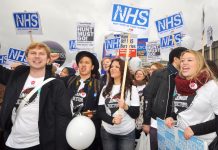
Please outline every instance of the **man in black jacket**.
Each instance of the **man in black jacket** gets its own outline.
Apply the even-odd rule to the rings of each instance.
[[[143,128],[144,132],[149,133],[150,133],[151,149],[152,150],[156,150],[158,149],[157,136],[157,132],[156,117],[158,117],[162,119],[164,119],[169,116],[170,116],[172,107],[172,99],[175,88],[175,82],[174,80],[179,70],[180,66],[180,56],[183,51],[187,50],[188,49],[181,47],[179,47],[172,50],[169,55],[169,61],[167,67],[163,69],[157,71],[153,73],[148,83],[143,92],[144,98],[145,98],[144,109],[144,113],[143,115],[144,119]]]
[[[0,67],[0,83],[7,85],[0,115],[0,126],[4,131],[5,150],[17,150],[15,149],[23,150],[63,150],[68,149],[68,146],[65,135],[67,126],[72,116],[70,109],[69,97],[67,96],[65,86],[62,81],[55,79],[47,83],[30,98],[24,102],[25,98],[28,94],[32,90],[48,78],[52,77],[52,70],[51,66],[46,66],[50,59],[50,49],[45,44],[39,43],[32,43],[25,52],[29,66],[19,66],[14,70],[10,70],[1,66]],[[20,104],[25,104],[22,108]]]

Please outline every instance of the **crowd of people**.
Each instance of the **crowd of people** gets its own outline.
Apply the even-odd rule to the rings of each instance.
[[[166,126],[170,128],[175,125],[184,130],[184,136],[188,141],[193,135],[206,142],[208,147],[216,137],[217,139],[218,129],[218,84],[217,80],[218,76],[218,69],[215,63],[211,61],[206,61],[199,52],[180,47],[175,48],[170,51],[168,64],[166,66],[156,61],[149,66],[139,68],[132,74],[127,66],[125,83],[122,83],[123,79],[125,62],[122,58],[103,58],[101,62],[101,68],[104,72],[100,77],[99,68],[100,68],[98,59],[91,53],[87,51],[79,51],[76,56],[75,60],[78,67],[78,75],[72,67],[64,67],[60,74],[54,74],[54,68],[52,65],[51,53],[49,47],[45,44],[36,42],[29,45],[25,52],[29,66],[17,65],[11,69],[6,68],[0,65],[0,81],[1,85],[0,96],[0,122],[1,144],[0,149],[5,150],[68,150],[72,149],[67,142],[65,134],[67,126],[71,120],[79,114],[86,116],[92,120],[95,126],[96,134],[92,143],[86,150],[134,150],[136,139],[140,139],[140,133],[143,132],[150,135],[150,144],[151,150],[158,150],[157,131],[157,118],[165,120]]]

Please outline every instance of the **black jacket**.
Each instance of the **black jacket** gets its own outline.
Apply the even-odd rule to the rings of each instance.
[[[162,69],[157,71],[153,73],[148,83],[144,89],[143,93],[145,101],[144,106],[144,111],[143,115],[144,119],[144,124],[150,125],[151,117],[155,119],[158,117],[162,119],[164,119],[169,116],[171,115],[172,103],[172,99],[175,86],[175,82],[174,80],[177,73],[177,70],[170,64],[168,64],[167,68]]]
[[[68,148],[68,144],[67,143],[65,133],[66,135],[66,128],[72,116],[70,110],[69,97],[67,96],[65,87],[62,81],[55,79],[44,85],[41,90],[39,104],[39,120],[38,120],[40,147],[41,150],[64,150]],[[0,67],[0,82],[7,85],[5,93],[3,105],[0,114],[0,126],[4,131],[4,138],[5,143],[11,131],[12,126],[11,117],[13,108],[15,105],[22,90],[26,80],[29,74],[29,66],[20,66],[15,69],[15,71],[12,71],[1,66]],[[52,76],[51,71],[51,66],[47,66],[46,70],[45,79],[46,79]]]
[[[93,122],[95,126],[96,132],[95,139],[91,145],[86,149],[91,150],[97,150],[99,145],[100,145],[99,138],[100,140],[100,133],[101,121],[98,117],[96,112],[97,112],[98,103],[100,92],[100,81],[97,79],[93,77],[90,77],[90,78],[83,82],[85,83],[83,90],[83,91],[86,95],[83,99],[83,106],[80,112],[82,113],[87,111],[88,110],[94,111],[93,117],[91,119]],[[66,88],[67,86],[68,95],[72,98],[78,93],[78,89],[80,85],[80,76],[73,76],[69,77],[63,78],[61,79],[65,82]],[[77,109],[73,110],[73,113],[77,113],[79,110],[80,109]],[[75,103],[73,107],[75,108]],[[69,101],[71,101],[70,99]]]

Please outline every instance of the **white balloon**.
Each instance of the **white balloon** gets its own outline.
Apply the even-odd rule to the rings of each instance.
[[[195,43],[192,37],[188,35],[185,35],[181,40],[181,46],[186,48],[189,49],[193,49]]]
[[[140,58],[138,57],[132,57],[134,58],[130,59],[129,64],[130,69],[134,72],[138,69],[139,69],[143,66],[141,66],[142,62]]]
[[[92,120],[85,116],[78,116],[73,119],[72,119],[67,128],[66,133],[66,138],[68,143],[72,148],[80,150],[88,148],[92,143],[94,141],[96,130],[95,132],[95,127],[93,122],[92,121]]]

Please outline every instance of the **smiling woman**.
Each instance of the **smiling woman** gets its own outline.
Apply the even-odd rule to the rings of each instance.
[[[174,124],[173,119],[177,119],[178,123],[177,126],[184,130],[184,137],[187,139],[194,135],[198,136],[199,139],[206,141],[208,146],[216,136],[215,129],[217,125],[213,122],[214,118],[218,116],[218,103],[217,99],[218,95],[217,90],[218,92],[218,84],[213,74],[207,65],[202,55],[198,52],[191,50],[187,50],[180,55],[181,62],[180,69],[181,67],[180,74],[175,78],[176,86],[176,92],[173,101],[173,111],[172,118],[170,117],[166,119],[166,125],[171,128]],[[209,123],[207,128],[202,128],[205,122]]]
[[[127,72],[125,88],[124,92],[125,98],[123,99],[120,98],[121,92],[123,73],[124,75],[124,66],[125,62],[120,58],[116,58],[112,60],[109,70],[109,81],[107,85],[103,88],[100,96],[99,101],[98,113],[103,122],[102,121],[101,133],[101,137],[103,145],[103,150],[134,150],[135,140],[135,120],[139,114],[139,96],[136,87],[132,85],[132,80],[130,72],[127,67]]]

